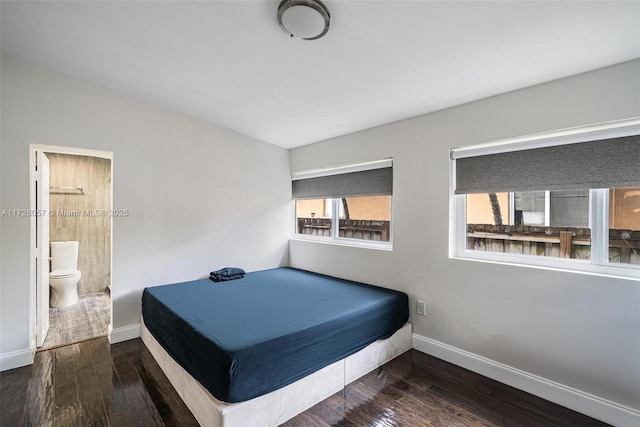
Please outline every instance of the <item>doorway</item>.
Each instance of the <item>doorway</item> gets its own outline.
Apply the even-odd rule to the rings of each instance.
[[[31,264],[31,316],[34,349],[46,350],[107,335],[109,327],[112,323],[111,273],[112,269],[112,200],[113,156],[111,152],[66,147],[31,144],[30,149],[30,179],[32,216],[31,243],[33,256]],[[75,252],[69,257],[60,247],[75,247]],[[69,280],[72,275],[77,280]]]

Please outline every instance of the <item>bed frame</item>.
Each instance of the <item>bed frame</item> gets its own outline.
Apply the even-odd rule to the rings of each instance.
[[[348,384],[396,357],[411,348],[411,324],[407,323],[393,335],[386,339],[376,341],[356,353],[323,368],[295,382],[277,390],[250,400],[236,403],[226,403],[217,399],[174,360],[156,340],[146,327],[142,319],[141,326],[141,337],[144,343],[200,425],[204,427],[219,427],[276,426],[281,424],[341,390]]]

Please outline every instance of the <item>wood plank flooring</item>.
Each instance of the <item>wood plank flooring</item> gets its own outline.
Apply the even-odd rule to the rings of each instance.
[[[110,319],[111,303],[109,294],[105,292],[92,294],[80,295],[77,303],[70,307],[50,308],[50,327],[42,347],[38,350],[44,350],[71,343],[107,335]]]
[[[0,373],[0,426],[197,426],[196,421],[160,369],[140,339],[110,345],[105,337],[37,353],[33,365]],[[288,427],[372,426],[606,426],[600,422],[414,350],[410,350],[377,370],[348,385],[345,389],[284,424]]]

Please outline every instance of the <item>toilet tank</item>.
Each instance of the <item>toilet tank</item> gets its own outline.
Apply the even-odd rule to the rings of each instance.
[[[64,241],[60,242],[50,242],[50,255],[52,259],[51,266],[51,271],[66,269],[70,269],[77,270],[77,266],[79,242],[77,241]]]

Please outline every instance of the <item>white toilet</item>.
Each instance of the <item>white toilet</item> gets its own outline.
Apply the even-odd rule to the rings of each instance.
[[[77,268],[79,241],[63,241],[61,242],[50,242],[51,271],[49,275],[51,292],[50,301],[51,307],[68,307],[78,302],[77,285],[81,277],[81,273]]]

